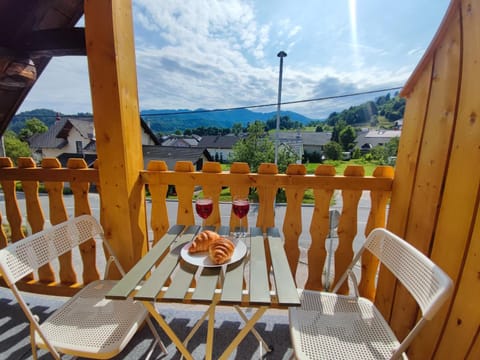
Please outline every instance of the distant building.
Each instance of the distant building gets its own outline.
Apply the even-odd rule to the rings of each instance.
[[[200,148],[205,148],[210,154],[214,161],[221,162],[228,162],[233,152],[233,146],[241,139],[234,135],[216,136],[208,135],[202,137],[197,146]]]
[[[319,156],[323,153],[323,149],[324,145],[331,141],[332,134],[327,132],[287,131],[280,131],[279,134],[279,146],[288,145],[295,153],[299,154],[312,155],[315,153]],[[272,141],[275,141],[275,134],[274,132],[270,134]]]
[[[391,139],[396,137],[400,137],[401,133],[401,130],[386,130],[380,129],[378,130],[370,130],[362,131],[357,134],[356,143],[357,141],[357,146],[363,152],[367,152],[376,146],[380,145],[384,145],[388,143]]]
[[[169,135],[161,138],[161,145],[163,146],[178,147],[194,147],[198,146],[201,137],[197,135],[188,136],[174,135]]]
[[[89,118],[60,118],[49,128],[47,132],[33,135],[28,141],[32,154],[33,158],[38,162],[47,157],[51,158],[53,157],[60,158],[63,153],[62,163],[68,161],[68,157],[87,157],[91,159],[93,155],[96,159],[96,141],[93,120],[90,116]],[[141,118],[142,131],[142,144],[149,145],[159,144],[158,140],[145,122]]]
[[[146,170],[148,163],[152,160],[161,160],[165,161],[169,170],[173,170],[177,161],[191,161],[197,171],[201,170],[205,161],[214,161],[206,149],[197,147],[183,147],[161,146],[149,146],[145,145],[141,148],[143,149],[144,167]]]

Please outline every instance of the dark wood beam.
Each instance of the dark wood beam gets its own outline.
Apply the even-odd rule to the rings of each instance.
[[[85,28],[61,28],[57,29],[42,30],[31,32],[25,37],[23,43],[15,50],[26,52],[32,58],[44,56],[48,57],[61,56],[72,56],[77,55],[86,56],[85,36]]]

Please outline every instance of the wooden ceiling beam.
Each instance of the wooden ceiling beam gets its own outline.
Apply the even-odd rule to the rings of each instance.
[[[0,43],[0,57],[6,57],[19,58],[28,57],[32,58],[62,56],[86,56],[85,35],[85,28],[60,28],[56,29],[42,30],[34,31],[26,35],[23,40],[14,43],[4,44]]]
[[[85,28],[61,28],[57,29],[41,30],[32,32],[25,37],[25,41],[18,50],[28,53],[32,58],[44,56],[48,57],[61,56],[74,56],[78,55],[82,56],[86,56],[85,35]]]

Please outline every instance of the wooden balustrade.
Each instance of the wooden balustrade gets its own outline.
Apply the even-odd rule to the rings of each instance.
[[[264,231],[275,224],[275,199],[278,189],[284,189],[287,201],[282,229],[290,267],[293,272],[297,271],[300,256],[299,239],[304,227],[309,229],[311,244],[307,252],[308,271],[305,283],[299,285],[312,289],[323,289],[322,272],[327,255],[324,245],[329,233],[329,210],[335,191],[340,191],[343,203],[338,229],[339,245],[335,255],[335,273],[341,272],[353,255],[352,243],[357,235],[357,209],[362,190],[370,191],[371,207],[365,233],[371,231],[374,227],[385,226],[387,206],[393,181],[393,168],[381,166],[377,168],[372,176],[364,176],[364,169],[360,166],[348,166],[343,175],[336,175],[333,167],[329,165],[319,165],[314,174],[307,174],[304,165],[290,165],[285,174],[279,174],[275,164],[261,164],[258,173],[251,173],[247,163],[233,163],[229,172],[222,172],[219,163],[205,163],[202,172],[194,171],[191,162],[178,162],[173,170],[169,170],[163,161],[151,161],[145,170],[140,171],[140,179],[148,187],[151,197],[150,225],[154,243],[175,223],[186,225],[194,224],[195,218],[192,198],[197,187],[201,187],[203,191],[214,199],[214,212],[207,220],[208,225],[217,226],[221,224],[219,196],[222,188],[229,187],[231,195],[247,195],[254,189],[258,195],[258,214],[255,223],[249,225],[261,227]],[[0,182],[5,200],[6,218],[1,213],[0,221],[9,223],[12,241],[17,241],[25,236],[22,224],[24,218],[33,232],[40,231],[45,225],[45,217],[39,201],[38,184],[43,183],[48,195],[49,218],[52,225],[67,219],[63,195],[64,183],[68,183],[74,195],[74,215],[92,214],[87,194],[90,185],[98,183],[98,168],[88,169],[83,159],[71,159],[66,168],[61,168],[57,159],[44,159],[40,167],[36,167],[32,159],[21,159],[15,168],[9,158],[0,158]],[[58,264],[59,274],[55,274],[50,265],[36,275],[36,280],[26,279],[23,289],[34,292],[62,295],[68,295],[75,292],[77,288],[98,278],[98,265],[101,259],[96,259],[95,243],[91,242],[81,251],[82,275],[76,273],[72,264],[72,254],[66,254]],[[373,258],[363,258],[362,263],[362,280],[360,284],[362,293],[372,298],[375,294],[375,277],[378,265]],[[313,189],[314,197],[313,214],[308,224],[302,224],[301,210],[303,197],[306,189]],[[178,202],[178,211],[175,219],[169,219],[166,205],[168,185],[175,185]],[[20,182],[24,190],[27,214],[21,214],[15,190],[15,182]],[[0,232],[0,247],[4,247],[7,242],[3,227]],[[230,213],[229,224],[231,228],[238,226],[238,219]],[[102,205],[103,210],[108,212],[108,206]]]

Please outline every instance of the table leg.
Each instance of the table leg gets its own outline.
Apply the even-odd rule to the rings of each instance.
[[[256,330],[253,326],[251,330],[251,331],[253,334],[262,345],[264,349],[268,352],[272,351],[270,347],[261,336]],[[249,319],[248,318],[244,313],[241,308],[237,305],[234,306],[240,316],[244,321],[246,323],[248,323]]]
[[[173,331],[169,325],[157,311],[153,303],[146,301],[141,301],[152,316],[157,321],[160,326],[171,340],[184,357],[188,360],[194,360],[191,354],[181,341]]]
[[[206,357],[204,357],[208,360],[211,360],[213,357],[213,347],[214,333],[215,311],[216,303],[212,303],[209,307],[208,312],[208,327],[206,343]]]
[[[257,310],[253,316],[247,321],[245,325],[242,329],[237,335],[226,349],[219,359],[220,360],[227,360],[229,356],[232,352],[240,343],[244,338],[251,330],[258,320],[261,318],[268,308],[267,306],[260,306]]]

